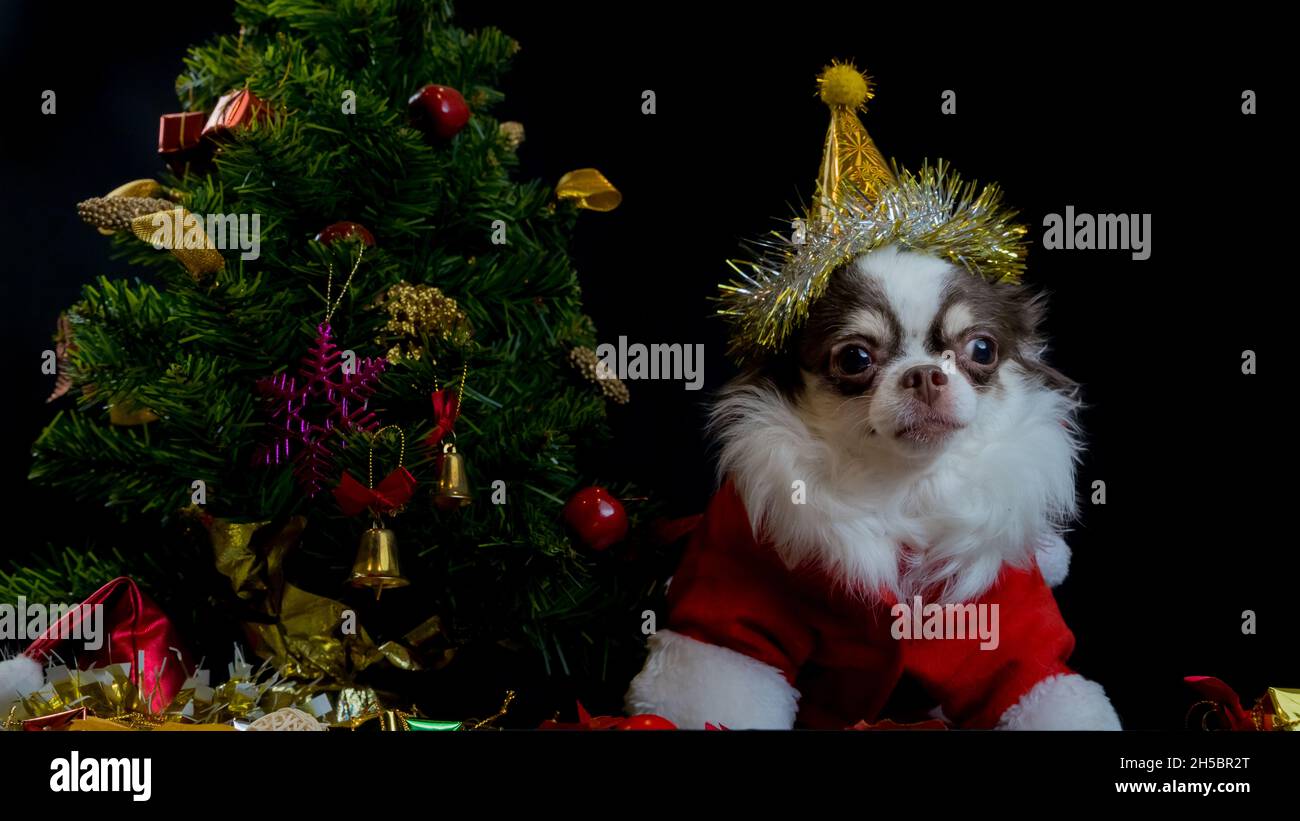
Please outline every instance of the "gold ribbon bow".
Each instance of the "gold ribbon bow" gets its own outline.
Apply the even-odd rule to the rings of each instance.
[[[205,230],[202,219],[178,205],[175,209],[147,214],[134,218],[131,223],[132,232],[140,239],[157,247],[169,249],[192,276],[197,278],[220,271],[224,266],[224,258],[217,250]]]
[[[569,172],[562,176],[556,187],[556,195],[558,199],[572,201],[579,208],[601,212],[613,211],[621,203],[622,195],[596,168],[584,168]]]

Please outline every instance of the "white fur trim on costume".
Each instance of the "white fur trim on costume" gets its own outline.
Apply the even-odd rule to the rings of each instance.
[[[42,687],[44,683],[44,674],[40,664],[26,655],[18,655],[13,658],[0,661],[0,716],[7,714],[12,704],[28,694]]]
[[[625,698],[626,710],[631,715],[650,713],[666,718],[685,729],[702,729],[707,722],[733,729],[792,729],[794,722],[799,694],[776,668],[730,649],[702,642],[669,630],[660,630],[649,638],[650,654],[642,670],[632,681]]]
[[[1060,585],[1068,575],[1071,556],[1071,551],[1065,540],[1055,533],[1041,537],[1036,546],[1035,555],[1038,567],[1045,581],[1049,587],[1054,588]]]
[[[1076,674],[1062,674],[1045,679],[1037,684],[1014,705],[1004,713],[996,729],[1003,730],[1122,730],[1119,719],[1101,685]]]

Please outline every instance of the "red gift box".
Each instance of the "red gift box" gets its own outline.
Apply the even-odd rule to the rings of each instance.
[[[243,127],[265,116],[268,110],[266,104],[247,89],[242,89],[225,95],[220,98],[202,130],[202,136],[218,136],[228,130]]]
[[[185,112],[163,115],[160,119],[158,142],[158,153],[165,154],[179,152],[196,146],[200,142],[206,117],[205,112]]]

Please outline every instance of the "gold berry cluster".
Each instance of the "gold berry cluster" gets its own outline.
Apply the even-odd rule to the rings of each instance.
[[[459,346],[468,341],[471,331],[466,315],[454,298],[447,296],[437,287],[426,285],[415,285],[402,281],[389,288],[377,303],[389,314],[387,321],[380,331],[386,336],[398,336],[402,339],[390,348],[386,355],[389,362],[396,362],[404,357],[419,359],[424,351],[418,340],[423,337],[441,340]]]

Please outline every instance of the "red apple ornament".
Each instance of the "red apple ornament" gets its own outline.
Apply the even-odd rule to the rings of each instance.
[[[329,225],[322,229],[315,237],[317,241],[329,246],[335,241],[353,239],[361,241],[367,247],[373,247],[375,243],[374,237],[366,227],[356,222],[340,221]]]
[[[577,491],[566,504],[564,510],[565,521],[576,533],[581,541],[592,550],[601,551],[622,540],[628,532],[628,519],[622,503],[604,488],[592,486]]]
[[[413,120],[417,127],[426,133],[443,140],[448,140],[455,136],[468,122],[470,115],[469,109],[462,95],[455,89],[448,86],[430,84],[423,87],[409,98],[408,107]]]

